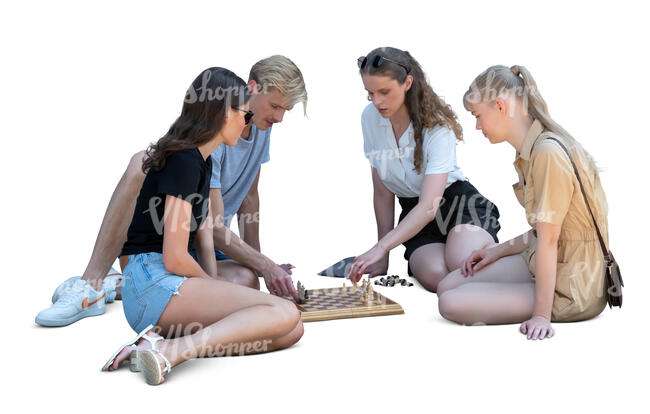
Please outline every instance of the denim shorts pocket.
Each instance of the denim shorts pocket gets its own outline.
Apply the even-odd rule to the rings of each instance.
[[[148,265],[145,263],[134,263],[133,269],[131,272],[131,277],[133,284],[134,290],[137,297],[141,297],[151,285],[151,276],[147,269]]]
[[[170,276],[175,276],[167,270],[162,262],[152,262],[146,263],[145,261],[141,266],[143,276],[136,285],[136,289],[139,291],[139,295],[142,296],[146,294],[149,290],[159,287],[164,284],[162,282]]]

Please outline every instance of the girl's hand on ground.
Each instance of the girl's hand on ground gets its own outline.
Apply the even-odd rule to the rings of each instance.
[[[553,328],[552,328],[550,320],[544,317],[540,316],[534,316],[528,320],[522,323],[520,327],[520,332],[527,335],[527,339],[531,339],[535,340],[540,339],[551,338],[554,334]]]
[[[348,277],[353,283],[357,283],[361,279],[362,275],[368,273],[368,268],[373,265],[381,261],[388,254],[378,245],[376,245],[365,253],[355,258],[350,269]]]
[[[461,272],[465,277],[469,276],[473,276],[475,272],[494,262],[495,261],[500,258],[492,247],[487,249],[481,249],[473,251],[468,257],[461,265]]]

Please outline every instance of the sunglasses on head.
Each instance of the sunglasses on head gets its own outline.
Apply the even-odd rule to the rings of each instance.
[[[245,113],[244,119],[245,121],[245,125],[248,125],[254,114],[254,112],[250,110],[244,110],[239,108],[235,108],[238,110]]]
[[[406,75],[410,73],[410,69],[406,66],[400,63],[390,59],[384,57],[379,55],[375,55],[371,63],[372,67],[377,68],[381,67],[384,62],[389,62],[398,65],[406,71]],[[363,70],[368,63],[368,56],[360,56],[357,61],[358,67]]]

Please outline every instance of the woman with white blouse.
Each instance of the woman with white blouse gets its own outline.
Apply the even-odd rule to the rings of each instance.
[[[455,142],[462,139],[462,130],[452,109],[431,88],[420,65],[408,52],[389,47],[376,49],[358,60],[361,77],[371,103],[363,110],[362,121],[365,154],[371,165],[374,194],[374,207],[378,231],[378,242],[368,252],[356,257],[350,269],[349,277],[354,283],[364,274],[375,276],[387,273],[389,251],[400,244],[404,244],[409,274],[414,276],[425,289],[436,292],[438,283],[449,273],[459,267],[472,251],[498,244],[499,214],[497,207],[478,192],[467,180],[456,163]],[[395,195],[399,200],[402,210],[397,227],[394,226]]]

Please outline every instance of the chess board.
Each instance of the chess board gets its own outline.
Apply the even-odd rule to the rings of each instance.
[[[399,304],[375,291],[374,294],[374,300],[372,304],[365,304],[360,301],[362,289],[351,287],[342,287],[322,289],[308,289],[308,298],[304,304],[296,304],[301,313],[302,322],[320,321],[336,319],[399,314],[405,313]]]

